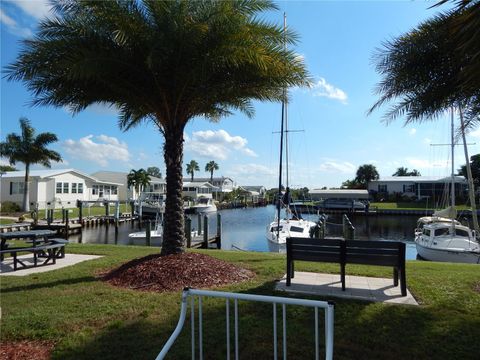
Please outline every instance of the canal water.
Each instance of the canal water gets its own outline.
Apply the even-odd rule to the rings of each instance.
[[[222,218],[222,250],[241,250],[265,252],[285,252],[285,246],[274,245],[265,238],[266,226],[275,218],[275,209],[272,205],[265,207],[223,210],[219,212]],[[362,216],[350,216],[351,221],[355,228],[355,238],[361,240],[392,240],[405,242],[407,249],[406,259],[411,260],[416,259],[416,251],[414,241],[414,230],[418,216]],[[71,234],[68,241],[83,243],[138,245],[145,245],[145,239],[135,239],[129,238],[128,234],[138,231],[138,223],[120,223],[117,233],[113,225],[107,226],[103,225],[83,228],[82,234]],[[342,236],[342,220],[341,215],[329,215],[327,219],[327,236]],[[214,235],[216,231],[216,213],[210,215],[209,223],[210,234]],[[192,228],[197,229],[197,216],[192,217]],[[316,220],[317,216],[305,214],[304,218]],[[150,245],[157,246],[161,244],[153,238]]]

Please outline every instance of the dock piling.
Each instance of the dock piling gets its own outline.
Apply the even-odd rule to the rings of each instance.
[[[186,247],[189,248],[191,247],[192,234],[191,227],[191,223],[192,221],[190,217],[186,216],[185,219],[185,231],[186,243]]]
[[[208,229],[209,225],[208,220],[208,215],[204,215],[203,232],[203,240],[205,249],[208,249],[209,246],[207,245],[209,244],[208,240],[208,236],[209,232]],[[201,216],[200,213],[199,216]],[[199,218],[200,220],[200,217]]]
[[[151,244],[151,222],[149,219],[146,224],[146,246],[150,246]]]

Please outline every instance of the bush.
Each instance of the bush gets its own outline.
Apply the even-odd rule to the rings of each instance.
[[[19,212],[21,209],[19,205],[13,202],[9,201],[6,201],[1,203],[1,213],[12,213]]]

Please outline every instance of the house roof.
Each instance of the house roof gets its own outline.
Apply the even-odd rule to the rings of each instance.
[[[121,184],[126,186],[128,173],[126,172],[104,171],[97,171],[99,172],[92,173],[91,176],[95,177],[103,181],[113,181],[121,183]],[[165,184],[166,180],[162,178],[155,177],[150,175],[150,183],[157,184]]]
[[[69,168],[71,169],[59,169],[37,170],[31,170],[29,173],[29,177],[34,177],[42,179],[54,177],[60,175],[67,173],[74,173],[90,180],[96,183],[104,184],[117,185],[121,185],[123,184],[109,181],[103,181],[96,178],[87,174],[81,172],[75,169]],[[7,172],[1,176],[3,178],[23,178],[25,175],[25,171],[13,171],[11,172]]]
[[[340,198],[359,199],[363,198],[364,199],[369,199],[369,194],[368,190],[358,189],[340,189],[326,190],[314,189],[309,191],[309,194],[314,195],[318,195],[324,198]]]
[[[194,177],[193,182],[210,182],[210,177],[203,177],[199,178],[195,178]],[[233,182],[233,180],[232,179],[228,177],[223,177],[223,176],[221,177],[213,177],[212,181],[225,181],[223,180],[227,179]]]
[[[204,187],[216,188],[218,187],[214,186],[208,182],[184,182],[183,185],[183,187],[193,187],[197,188]]]
[[[437,182],[443,183],[452,181],[450,176],[394,176],[389,177],[383,177],[377,180],[372,180],[371,183],[376,182],[400,182],[405,183],[409,182],[414,183]],[[464,182],[466,181],[465,177],[461,176],[455,176],[455,182]]]
[[[259,192],[263,189],[265,189],[265,187],[263,186],[241,186],[241,188],[242,188],[249,191]]]

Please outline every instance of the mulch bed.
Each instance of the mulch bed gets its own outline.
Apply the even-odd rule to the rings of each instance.
[[[253,272],[207,255],[195,253],[182,253],[166,256],[161,256],[158,254],[151,255],[131,261],[103,275],[103,279],[113,285],[133,289],[145,291],[165,292],[181,290],[186,287],[199,288],[207,288],[245,281],[255,276]]]
[[[55,343],[51,341],[38,341],[25,340],[21,341],[5,341],[0,344],[0,360],[46,360],[50,359],[50,355],[54,347]]]

